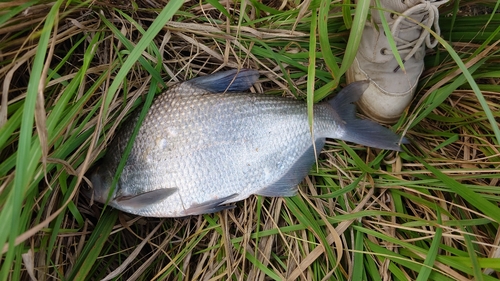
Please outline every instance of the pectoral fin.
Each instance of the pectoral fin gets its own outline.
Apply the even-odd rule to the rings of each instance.
[[[189,207],[190,208],[184,210],[184,213],[186,216],[191,215],[195,215],[211,213],[219,212],[219,211],[227,209],[231,209],[235,208],[235,205],[227,205],[221,206],[224,202],[228,200],[237,196],[239,194],[232,194],[232,195],[225,197],[212,200],[204,202],[200,204],[194,204]]]
[[[164,189],[159,189],[131,196],[120,196],[114,199],[120,206],[128,208],[137,209],[141,209],[147,207],[151,205],[159,202],[165,199],[173,194],[178,191],[178,188],[162,188]]]
[[[227,91],[231,92],[244,91],[248,90],[257,80],[259,76],[258,71],[249,69],[234,69],[232,70],[219,72],[209,75],[198,77],[190,80],[186,82],[198,88],[202,89],[207,90],[214,93],[219,93]]]

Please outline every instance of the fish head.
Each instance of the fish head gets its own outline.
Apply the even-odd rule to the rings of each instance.
[[[106,203],[110,190],[113,178],[113,175],[107,171],[107,170],[100,166],[98,166],[91,171],[90,176],[90,180],[93,186],[87,191],[86,191],[89,197],[93,196],[93,200],[102,203]],[[114,197],[114,193],[110,199],[111,201]]]

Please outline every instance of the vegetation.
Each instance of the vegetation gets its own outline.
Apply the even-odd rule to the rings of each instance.
[[[237,208],[219,213],[176,219],[158,219],[137,217],[92,203],[79,192],[87,187],[85,174],[102,155],[117,129],[133,109],[150,104],[152,98],[174,83],[222,69],[246,67],[260,70],[262,75],[253,91],[306,100],[310,105],[335,93],[345,85],[344,74],[355,56],[368,8],[368,2],[355,6],[349,1],[221,1],[139,0],[63,1],[26,0],[0,3],[0,199],[1,244],[0,280],[280,280],[497,280],[500,276],[500,129],[500,73],[499,69],[500,15],[495,13],[499,3],[493,0],[469,2],[456,0],[441,7],[439,46],[426,55],[426,69],[411,107],[393,128],[412,141],[400,154],[331,140],[300,188],[300,194],[292,198],[266,198],[255,196],[237,204]]]

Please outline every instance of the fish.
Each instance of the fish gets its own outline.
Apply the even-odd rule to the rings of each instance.
[[[124,151],[138,120],[139,112],[135,112],[116,134],[99,166],[90,175],[92,199],[125,212],[146,217],[183,217],[217,212],[235,207],[233,203],[255,195],[270,197],[289,197],[297,194],[299,183],[304,179],[315,162],[327,139],[337,139],[377,148],[399,151],[406,139],[373,121],[357,118],[355,104],[370,83],[366,81],[352,83],[344,88],[332,99],[314,105],[313,126],[309,126],[307,105],[304,101],[272,95],[247,92],[259,78],[259,72],[251,69],[233,69],[195,78],[175,85],[155,98],[140,127],[115,189],[110,188]]]

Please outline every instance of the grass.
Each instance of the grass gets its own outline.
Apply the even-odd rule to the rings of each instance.
[[[405,134],[413,142],[398,154],[330,140],[318,162],[301,185],[299,195],[292,198],[266,198],[254,196],[238,204],[235,210],[180,219],[156,219],[136,217],[90,203],[78,192],[86,186],[85,173],[105,152],[106,146],[129,112],[140,106],[147,108],[153,97],[176,82],[225,68],[247,67],[261,70],[262,77],[253,90],[297,98],[311,103],[322,100],[345,85],[344,74],[355,56],[368,7],[366,2],[357,8],[348,1],[262,1],[222,2],[210,0],[198,2],[168,1],[38,1],[0,2],[0,78],[2,95],[0,101],[0,212],[1,280],[136,280],[471,280],[498,280],[500,276],[500,183],[500,131],[498,125],[500,106],[500,74],[498,70],[499,14],[483,14],[498,9],[498,2],[486,0],[472,5],[464,1],[455,1],[440,8],[442,34],[437,47],[425,56],[426,69],[421,78],[417,95],[394,129]]]

